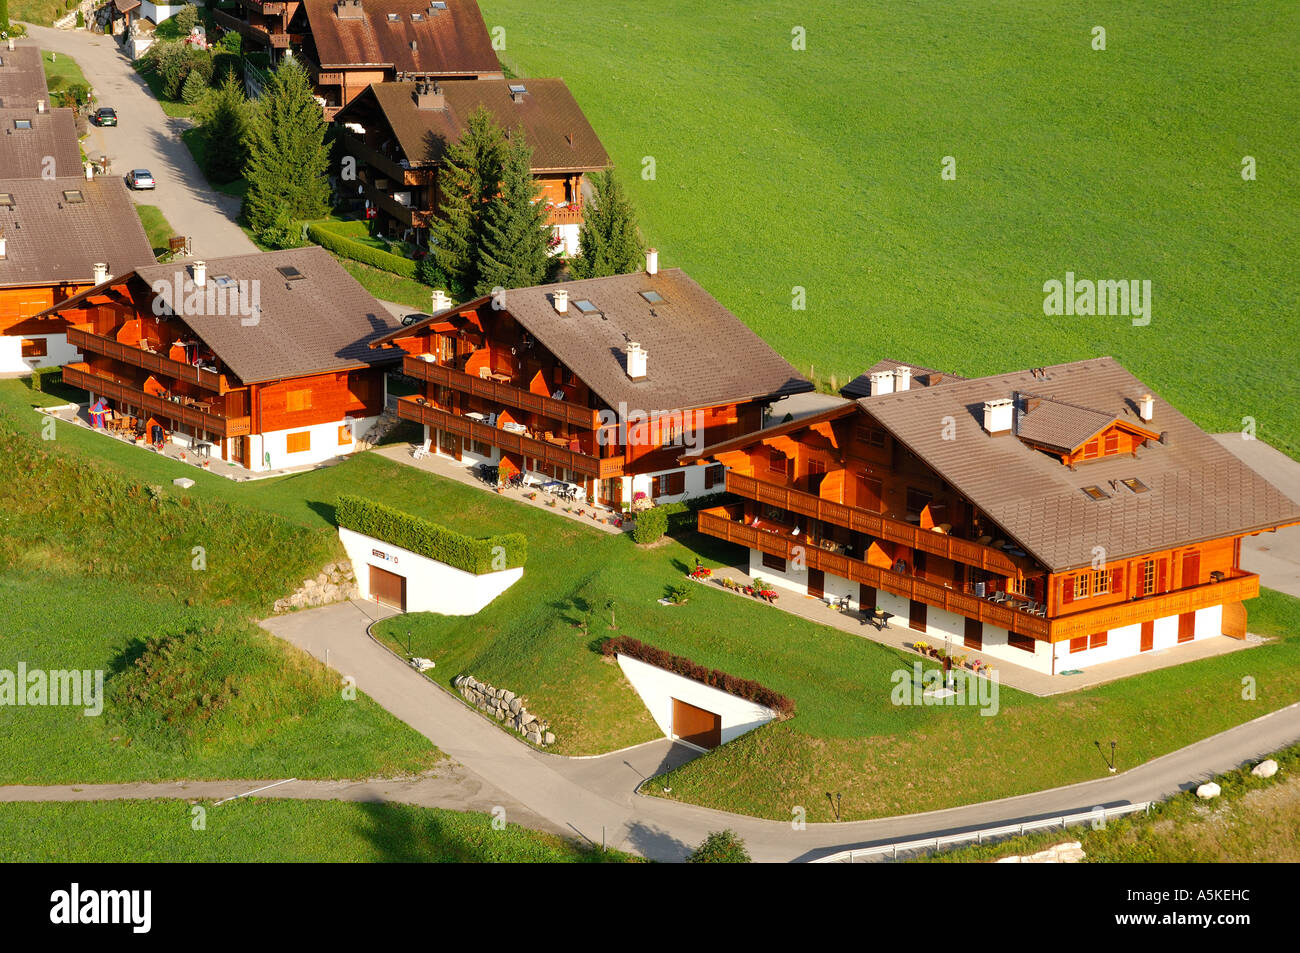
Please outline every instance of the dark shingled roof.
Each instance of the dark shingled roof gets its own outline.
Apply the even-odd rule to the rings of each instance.
[[[47,85],[39,48],[30,42],[18,42],[11,52],[5,43],[0,43],[0,107],[35,108],[39,100],[49,100]],[[0,175],[8,175],[4,167],[0,166]]]
[[[1016,420],[1016,434],[1022,439],[1070,453],[1118,420],[1115,414],[1037,395],[1021,394],[1024,399],[1023,407]]]
[[[887,370],[891,372],[900,367],[910,367],[912,371],[911,386],[934,386],[940,383],[965,380],[966,379],[957,375],[924,368],[890,359],[883,359],[840,389],[840,393],[843,397],[856,399],[870,396],[870,374]]]
[[[0,174],[7,178],[40,178],[46,170],[46,158],[52,159],[50,169],[55,176],[70,176],[80,174],[82,169],[74,112],[69,108],[48,109],[42,114],[32,107],[0,107]],[[16,123],[25,119],[31,128],[21,129]]]
[[[445,98],[445,109],[419,109],[415,103],[415,82],[374,84],[335,117],[339,124],[355,120],[369,103],[358,101],[366,99],[378,104],[409,163],[414,167],[437,165],[449,144],[459,140],[470,116],[480,104],[488,109],[499,126],[508,131],[522,125],[526,141],[533,151],[532,166],[533,173],[605,169],[611,164],[606,150],[562,79],[541,79],[440,81],[439,85]],[[527,88],[519,103],[513,101],[508,87],[521,84]]]
[[[643,272],[504,291],[504,309],[613,409],[625,402],[628,412],[660,413],[805,392],[815,388],[747,326],[680,269],[671,267],[651,276]],[[646,378],[634,381],[627,376],[625,347],[630,340],[639,343],[648,353]],[[562,288],[568,291],[567,313],[560,315],[553,306],[553,293]],[[389,337],[405,336],[424,325],[446,320],[435,316]],[[598,312],[584,315],[575,303],[589,300]],[[490,296],[459,306],[456,311],[482,306],[491,300]],[[663,299],[652,304],[640,296],[642,291],[656,291]]]
[[[446,9],[432,10],[428,0],[361,0],[361,17],[340,19],[336,0],[303,0],[320,66],[324,68],[372,66],[390,67],[397,72],[430,75],[502,74],[502,70],[477,3],[472,0],[446,0]],[[396,21],[389,20],[390,13],[398,16]]]
[[[0,204],[0,231],[6,239],[6,257],[0,260],[0,287],[91,281],[97,261],[107,263],[110,274],[122,274],[134,267],[154,263],[154,254],[128,193],[121,179],[100,177],[88,182],[83,176],[50,179],[0,179],[0,195],[12,195],[14,205]],[[63,192],[80,191],[84,202],[68,201]]]
[[[1094,547],[1104,547],[1107,562],[1180,546],[1300,522],[1300,507],[1157,395],[1152,422],[1143,422],[1137,414],[1137,399],[1152,391],[1110,357],[1048,367],[1044,376],[1025,371],[951,383],[860,400],[858,404],[1052,572],[1090,565]],[[1020,418],[1027,393],[1093,410],[1099,415],[1166,434],[1165,443],[1151,442],[1136,453],[1088,461],[1073,471],[1052,456],[1010,435],[991,436],[982,429],[984,401],[1018,397],[1016,417]],[[1150,491],[1136,494],[1119,482],[1137,477]],[[944,439],[946,417],[957,420],[956,439]],[[1089,486],[1099,487],[1107,498],[1093,501],[1082,490]],[[1090,427],[1070,421],[1070,434]]]
[[[219,276],[228,276],[236,282],[256,282],[260,312],[256,325],[244,326],[242,317],[225,313],[195,313],[189,308],[176,309],[172,301],[176,279],[192,280],[193,261],[154,265],[136,270],[137,276],[160,291],[164,300],[245,384],[393,362],[397,356],[368,347],[371,340],[400,326],[390,312],[347,273],[330,253],[317,245],[300,248],[207,260],[207,282],[215,285]],[[304,277],[290,281],[279,268],[295,268]]]
[[[114,0],[114,5],[119,13],[126,13],[131,11],[142,5],[141,0]]]

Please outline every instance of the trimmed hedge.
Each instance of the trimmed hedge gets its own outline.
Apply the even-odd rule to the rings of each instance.
[[[658,507],[653,507],[636,515],[632,536],[635,542],[639,544],[646,544],[656,542],[665,534],[667,527],[667,515],[664,508]]]
[[[666,531],[667,535],[675,535],[688,531],[694,531],[697,527],[697,510],[722,505],[729,501],[730,494],[723,491],[668,504],[653,508],[663,511],[667,519]]]
[[[782,716],[789,717],[795,713],[795,704],[793,700],[752,680],[738,678],[715,669],[708,669],[688,659],[649,645],[627,636],[621,636],[604,641],[601,646],[602,653],[609,656],[622,654],[772,709]]]
[[[511,533],[482,538],[475,538],[381,504],[351,495],[343,495],[337,501],[335,519],[339,526],[372,537],[473,574],[479,574],[522,566],[526,559],[528,543],[523,533]],[[497,547],[504,551],[504,565],[493,565]]]
[[[412,260],[372,247],[330,230],[327,223],[313,223],[307,227],[307,234],[311,241],[339,255],[409,279],[416,279],[417,263]]]
[[[34,368],[31,377],[31,389],[36,392],[43,392],[48,393],[51,386],[56,387],[62,383],[62,367],[58,366]]]

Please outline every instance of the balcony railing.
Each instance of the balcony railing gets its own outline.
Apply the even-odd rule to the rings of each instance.
[[[1015,576],[1030,568],[1028,563],[1018,564],[1012,557],[998,549],[931,530],[855,507],[826,500],[813,494],[764,482],[729,470],[726,475],[727,490],[739,496],[775,506],[814,519],[851,529],[879,539],[897,543],[1005,576]]]
[[[430,212],[406,206],[398,202],[385,192],[375,187],[372,182],[363,180],[366,197],[378,207],[403,224],[414,227],[428,227],[430,216]],[[327,106],[326,111],[328,119],[332,117]],[[342,107],[333,107],[335,112]]]
[[[528,411],[587,430],[597,430],[601,424],[599,411],[531,392],[502,382],[481,378],[447,366],[426,361],[415,355],[404,358],[403,371],[406,375],[498,403]]]
[[[190,383],[219,394],[224,393],[220,375],[214,371],[202,369],[157,353],[121,343],[111,338],[74,326],[67,329],[67,342],[84,353],[91,352],[140,367],[176,380]]]
[[[415,397],[403,397],[398,400],[398,417],[497,447],[504,452],[522,455],[590,477],[605,479],[622,475],[624,460],[623,456],[602,458],[570,450],[527,435],[493,427],[479,421],[447,412],[428,405],[420,405]]]
[[[342,149],[365,165],[389,178],[405,185],[421,185],[429,180],[429,171],[403,168],[398,161],[369,146],[356,135],[346,132],[341,135]],[[342,74],[321,73],[319,83],[342,83]],[[323,77],[337,75],[338,80],[328,80]]]
[[[1259,596],[1259,578],[1256,574],[1235,570],[1221,582],[1215,582],[1059,616],[1051,620],[1052,641],[1061,641],[1132,625],[1159,618],[1164,618],[1228,603],[1244,601]]]
[[[553,206],[547,210],[547,219],[546,224],[550,226],[573,224],[581,225],[584,220],[582,206],[577,204],[572,204],[564,207]]]
[[[247,417],[229,418],[202,411],[192,406],[149,394],[132,384],[96,374],[86,364],[71,364],[63,366],[62,377],[66,384],[142,409],[150,414],[199,429],[220,437],[242,436],[251,433],[251,419]]]

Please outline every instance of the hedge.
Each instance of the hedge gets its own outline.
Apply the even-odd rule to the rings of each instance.
[[[351,495],[343,495],[337,501],[335,518],[339,526],[372,537],[473,574],[479,574],[522,566],[526,560],[527,540],[523,533],[510,533],[482,538],[475,538],[381,504]],[[504,555],[504,565],[493,565],[495,556]]]
[[[62,367],[57,366],[34,368],[31,377],[31,389],[36,392],[50,393],[49,389],[52,385],[56,386],[62,383]]]
[[[307,227],[308,237],[317,244],[339,255],[406,278],[417,279],[415,261],[372,247],[331,231],[326,223],[313,223]]]
[[[688,659],[648,645],[626,635],[605,640],[601,647],[602,653],[609,656],[624,655],[767,707],[787,718],[795,713],[795,704],[793,700],[752,680],[738,678],[715,669],[708,669]]]
[[[675,535],[687,531],[694,531],[697,527],[697,512],[701,509],[722,505],[727,502],[730,495],[725,492],[718,492],[682,501],[666,504],[653,508],[663,511],[666,518],[666,534]]]
[[[645,544],[656,542],[665,534],[667,526],[667,515],[664,507],[652,507],[636,515],[632,536],[636,543]]]

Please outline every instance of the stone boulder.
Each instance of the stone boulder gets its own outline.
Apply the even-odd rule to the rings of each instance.
[[[1277,762],[1273,759],[1267,759],[1254,767],[1251,772],[1252,776],[1259,778],[1270,778],[1277,774],[1279,768]]]
[[[1209,782],[1199,786],[1196,790],[1196,794],[1198,798],[1209,800],[1220,796],[1221,792],[1221,788],[1216,782]]]

